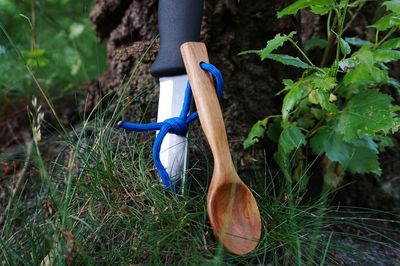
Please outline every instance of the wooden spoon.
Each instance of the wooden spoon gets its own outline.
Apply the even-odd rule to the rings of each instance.
[[[231,156],[222,114],[211,75],[200,68],[200,62],[208,62],[208,57],[206,48],[203,43],[189,42],[181,45],[181,51],[186,70],[190,81],[194,98],[202,127],[211,148],[214,159],[214,169],[212,178],[208,192],[207,203],[208,215],[215,235],[220,242],[231,252],[240,255],[246,254],[256,248],[259,241],[261,233],[261,219],[256,201],[251,192],[238,175],[234,167]]]

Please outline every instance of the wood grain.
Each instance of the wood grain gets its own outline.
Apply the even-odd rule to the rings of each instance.
[[[226,131],[220,106],[211,76],[200,68],[200,62],[209,62],[207,51],[203,43],[190,42],[181,45],[181,51],[186,70],[189,78],[201,125],[208,141],[214,157],[214,169],[212,178],[208,192],[207,203],[208,214],[216,237],[231,252],[240,255],[245,254],[255,249],[259,241],[261,234],[261,220],[257,204],[253,195],[237,174],[232,161]]]
[[[216,93],[212,77],[211,75],[200,68],[200,62],[209,62],[207,52],[204,43],[195,43],[192,42],[182,45],[181,50],[185,65],[192,89],[193,94],[202,127],[214,155],[214,160],[222,160],[222,162],[218,162],[218,164],[231,160],[226,131],[220,106]]]

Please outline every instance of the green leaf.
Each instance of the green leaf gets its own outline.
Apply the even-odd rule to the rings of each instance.
[[[344,140],[349,141],[360,137],[369,136],[374,136],[376,133],[381,132],[387,133],[392,127],[394,121],[393,119],[394,115],[391,108],[391,103],[393,99],[388,95],[380,92],[377,90],[369,90],[367,91],[363,91],[351,98],[344,109],[340,114],[338,128],[339,132],[343,134]]]
[[[324,111],[318,108],[311,108],[310,111],[313,116],[318,120],[320,120],[324,117],[325,113]]]
[[[369,46],[363,46],[348,59],[339,62],[339,67],[347,72],[343,78],[343,85],[340,89],[340,94],[347,98],[353,94],[359,92],[357,91],[363,88],[385,84],[389,81],[389,74],[387,70],[382,63],[376,61],[374,53]]]
[[[265,128],[268,120],[266,119],[262,120],[260,120],[253,125],[246,139],[243,144],[245,150],[252,146],[257,142],[264,137],[265,132]]]
[[[284,176],[288,182],[292,182],[292,180],[290,172],[291,172],[288,158],[285,156],[283,154],[279,149],[278,151],[274,153],[274,159],[280,168]]]
[[[291,167],[289,165],[291,160],[290,156],[292,152],[296,150],[301,146],[306,144],[305,137],[297,126],[290,125],[283,130],[279,138],[278,147],[278,151],[274,154],[274,158],[280,167],[281,170],[288,181],[291,181],[291,176],[289,172]]]
[[[347,37],[345,38],[344,38],[346,42],[354,46],[360,47],[362,46],[371,45],[373,44],[369,41],[365,40],[355,37]]]
[[[377,146],[371,138],[363,138],[361,139],[357,139],[352,142],[351,147],[351,156],[349,161],[345,168],[346,169],[353,173],[373,173],[377,175],[381,175],[381,168],[380,168],[377,154],[378,154]]]
[[[291,125],[285,128],[284,128],[280,136],[278,144],[278,147],[284,156],[289,156],[293,151],[297,149],[301,146],[306,144],[306,140],[300,129],[296,126]]]
[[[22,55],[25,60],[26,60],[26,64],[31,67],[35,67],[39,68],[44,67],[48,65],[49,61],[45,56],[46,52],[44,49],[38,49],[34,50],[26,51],[22,52]]]
[[[353,54],[355,55],[351,57],[354,58],[358,62],[367,66],[373,66],[375,62],[374,59],[373,52],[371,51],[371,47],[367,47],[365,46],[361,48],[360,49],[360,50]]]
[[[285,87],[290,86],[294,84],[294,81],[290,79],[284,79],[283,78],[282,83]]]
[[[277,13],[277,17],[280,18],[287,15],[295,15],[300,10],[308,7],[313,4],[308,0],[298,0],[293,3]]]
[[[272,122],[268,123],[268,128],[266,133],[267,137],[276,143],[278,143],[280,134],[281,134],[282,130],[281,125],[281,121],[283,121],[279,118],[275,118]]]
[[[389,136],[383,135],[379,135],[375,137],[374,136],[374,140],[377,144],[378,148],[380,152],[384,152],[385,150],[386,149],[394,146],[393,139]]]
[[[339,64],[340,69],[346,72],[349,72],[347,71],[354,68],[358,65],[357,61],[352,58],[347,58],[349,59],[346,59],[339,61],[338,66]]]
[[[314,153],[318,155],[326,154],[330,161],[337,162],[339,163],[347,170],[354,173],[374,173],[379,175],[381,174],[381,170],[379,166],[378,158],[377,154],[378,152],[376,144],[369,138],[360,138],[356,139],[351,142],[347,142],[343,139],[342,135],[337,132],[331,127],[323,127],[317,131],[317,133],[311,138],[310,145]]]
[[[318,104],[325,110],[332,113],[337,111],[336,105],[332,104],[329,100],[330,93],[322,90],[314,90],[309,94],[309,98],[310,102],[315,103],[313,104]]]
[[[386,41],[380,45],[380,48],[385,49],[396,49],[400,48],[400,38],[392,38],[394,39],[389,39],[391,40]]]
[[[351,49],[349,44],[342,38],[340,38],[340,49],[343,55],[347,55],[351,53]]]
[[[312,7],[312,12],[318,14],[324,14],[333,9],[334,7],[334,0],[298,0],[293,3],[277,13],[277,17],[280,18],[287,15],[296,15],[299,10],[307,8]]]
[[[390,1],[385,1],[382,5],[386,7],[386,9],[392,11],[393,13],[400,14],[400,1],[398,0],[394,0]]]
[[[330,11],[334,9],[334,3],[331,1],[324,1],[323,5],[314,5],[310,7],[312,13],[319,15],[323,15],[328,13]]]
[[[315,48],[325,48],[328,42],[326,39],[318,38],[319,37],[314,37],[304,43],[304,49],[307,51],[311,50]]]
[[[296,125],[301,128],[308,129],[314,126],[315,125],[315,121],[312,119],[305,117],[300,117],[298,120],[297,118]]]
[[[324,154],[326,150],[327,151],[332,149],[327,149],[326,144],[327,141],[329,145],[331,143],[330,139],[332,138],[333,134],[332,128],[328,127],[323,127],[318,130],[310,140],[310,145],[314,153],[319,156]]]
[[[400,60],[400,51],[388,49],[377,49],[374,53],[374,57],[376,61],[377,62],[381,62],[386,63],[394,61]]]
[[[349,2],[349,0],[340,0],[339,3],[339,7],[338,5],[339,9],[344,9],[348,6]]]
[[[394,120],[391,130],[392,135],[393,134],[399,131],[400,131],[400,117],[395,117]]]
[[[370,26],[373,27],[380,31],[384,31],[390,28],[396,27],[400,25],[400,16],[393,14],[388,14],[390,15],[386,15],[381,18],[375,23],[372,25]]]
[[[302,99],[306,97],[309,92],[308,88],[304,86],[303,82],[299,81],[290,86],[289,91],[284,98],[282,108],[282,119],[284,122],[288,121],[289,114],[297,103],[299,103]]]
[[[22,52],[23,57],[26,58],[35,58],[44,56],[46,52],[44,49],[34,49],[36,50],[31,50]]]
[[[247,51],[243,51],[237,54],[240,55],[255,54],[259,55],[260,56],[262,50],[245,50]]]
[[[343,84],[346,86],[353,86],[357,87],[366,85],[372,83],[374,83],[370,76],[369,71],[369,69],[364,65],[360,65],[352,69],[349,69],[343,79]]]
[[[394,78],[389,78],[388,82],[385,84],[389,85],[398,90],[399,95],[400,93],[399,93],[400,91],[400,82]]]
[[[388,72],[379,68],[374,66],[370,66],[363,64],[351,69],[346,74],[343,79],[343,85],[354,88],[362,88],[366,86],[369,86],[383,83],[387,83],[388,79],[389,79]]]
[[[277,34],[273,39],[268,41],[266,47],[262,50],[260,54],[261,60],[263,60],[269,57],[270,54],[275,50],[280,47],[287,41],[295,35],[297,33],[294,31],[289,34],[290,35],[285,35]]]
[[[282,84],[286,87],[277,93],[276,92],[276,96],[280,95],[290,90],[291,87],[294,83],[294,81],[290,79],[283,79],[282,82]]]
[[[28,66],[33,67],[38,67],[38,68],[47,66],[49,62],[46,58],[31,58],[26,61],[26,62]]]
[[[314,88],[321,89],[325,91],[330,91],[336,87],[337,86],[337,82],[335,77],[323,76],[317,76],[315,75],[311,80],[311,82]]]
[[[269,54],[267,58],[276,61],[285,65],[293,66],[298,68],[307,69],[311,67],[310,65],[304,62],[303,62],[300,58],[282,54]]]

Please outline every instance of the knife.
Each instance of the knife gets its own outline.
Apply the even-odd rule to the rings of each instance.
[[[172,117],[178,117],[181,111],[188,79],[180,51],[180,46],[184,43],[190,41],[198,41],[200,38],[200,33],[203,5],[203,0],[159,0],[158,13],[158,25],[160,37],[160,49],[156,59],[149,71],[154,77],[159,78],[160,88],[157,122],[161,122]],[[179,185],[183,194],[188,156],[188,147],[187,136],[181,136],[173,134],[167,134],[161,146],[160,159],[169,174],[172,184]]]

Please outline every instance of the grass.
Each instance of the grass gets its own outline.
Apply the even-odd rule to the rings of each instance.
[[[296,265],[333,265],[352,260],[367,265],[381,262],[391,264],[397,260],[368,249],[360,248],[361,243],[368,243],[382,250],[395,251],[399,243],[388,234],[382,233],[381,224],[398,224],[398,215],[391,220],[371,219],[375,223],[366,222],[371,214],[386,214],[371,210],[353,209],[348,212],[339,212],[329,206],[330,192],[326,192],[314,202],[303,203],[300,188],[286,184],[280,175],[255,173],[252,179],[257,186],[252,187],[260,208],[264,231],[259,245],[256,250],[246,256],[240,257],[229,254],[215,240],[207,218],[205,202],[208,180],[197,175],[210,176],[211,158],[196,158],[207,163],[197,171],[190,171],[185,196],[167,194],[160,183],[150,157],[149,149],[153,135],[127,133],[116,128],[116,124],[124,115],[124,111],[130,103],[127,99],[130,81],[135,77],[136,67],[127,82],[121,85],[119,96],[114,96],[103,110],[101,101],[95,110],[88,114],[74,130],[66,130],[60,122],[59,138],[41,139],[38,133],[47,124],[39,118],[41,111],[38,104],[32,106],[32,125],[34,140],[26,144],[25,153],[18,154],[22,166],[10,175],[7,207],[2,211],[0,227],[0,262],[5,265],[125,264],[224,265],[243,264]],[[57,118],[56,111],[34,74],[27,65],[28,73]],[[57,146],[58,156],[48,154],[48,146]],[[15,156],[1,158],[6,161],[17,160]],[[353,228],[355,232],[350,232],[342,228]],[[199,145],[195,140],[190,145]]]
[[[115,109],[101,110],[99,103],[97,110],[89,114],[80,127],[64,136],[60,146],[62,151],[55,160],[49,160],[42,154],[40,142],[33,142],[33,151],[27,153],[22,181],[10,201],[10,207],[4,215],[4,221],[0,231],[0,261],[9,265],[36,265],[47,262],[57,265],[72,264],[176,264],[180,265],[199,264],[231,265],[237,264],[308,265],[338,264],[338,259],[331,254],[341,254],[366,263],[374,263],[377,255],[366,250],[360,250],[339,241],[345,238],[371,242],[385,249],[392,249],[396,242],[387,237],[375,240],[334,230],[333,226],[350,226],[378,234],[379,228],[365,224],[361,217],[369,212],[357,213],[351,211],[352,217],[342,218],[328,206],[328,193],[313,203],[301,204],[301,193],[282,182],[280,176],[254,174],[258,181],[255,193],[261,212],[264,230],[262,239],[257,250],[241,258],[228,253],[215,240],[207,218],[205,203],[207,180],[198,179],[190,173],[187,193],[182,196],[167,194],[158,180],[149,152],[152,136],[125,132],[115,128],[116,122],[122,118],[126,104],[124,93],[113,99]],[[40,112],[34,112],[33,121]]]

